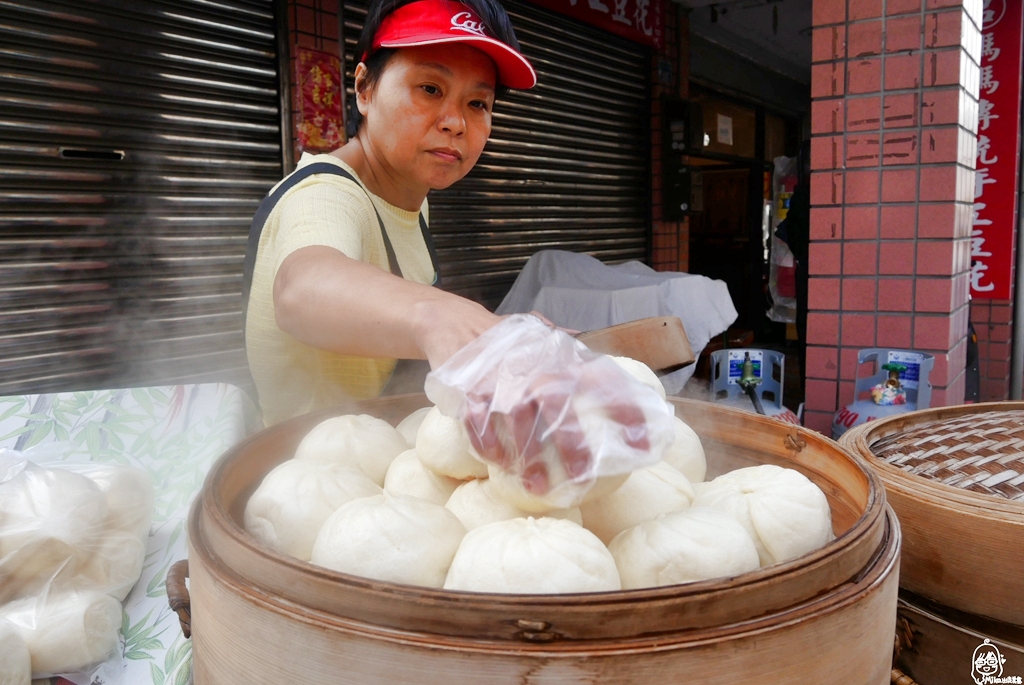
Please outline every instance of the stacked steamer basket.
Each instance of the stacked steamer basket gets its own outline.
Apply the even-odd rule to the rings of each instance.
[[[863,424],[844,435],[840,443],[864,460],[885,482],[888,500],[899,518],[904,537],[900,586],[899,666],[920,683],[965,683],[978,656],[992,653],[985,640],[999,650],[1001,675],[994,682],[1017,682],[1014,677],[1024,677],[1024,402],[968,405],[920,411]]]
[[[836,540],[809,555],[736,577],[638,591],[538,596],[462,593],[385,583],[331,571],[270,551],[245,533],[241,524],[246,500],[269,470],[292,455],[304,434],[330,415],[366,412],[395,423],[428,402],[423,395],[376,399],[279,424],[244,442],[225,455],[210,474],[189,518],[194,682],[198,685],[315,682],[436,685],[452,683],[493,684],[585,683],[654,685],[706,681],[785,685],[838,682],[848,685],[884,685],[890,682],[897,595],[900,531],[877,477],[832,442],[816,434],[758,416],[705,403],[674,400],[677,413],[703,438],[710,476],[744,466],[771,463],[798,469],[822,488],[830,501]]]

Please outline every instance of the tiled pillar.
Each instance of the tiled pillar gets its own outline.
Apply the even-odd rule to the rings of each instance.
[[[974,324],[978,339],[979,368],[980,376],[979,401],[997,401],[1009,399],[1013,305],[1012,301],[1002,300],[976,299],[971,302],[971,320]]]
[[[678,222],[662,220],[662,129],[661,96],[686,97],[688,80],[688,59],[680,59],[680,55],[688,53],[689,46],[687,17],[674,3],[666,2],[663,24],[665,31],[664,46],[653,53],[652,64],[651,140],[652,230],[652,268],[661,271],[686,271],[688,267],[688,219]]]
[[[806,425],[827,433],[836,408],[853,401],[857,351],[871,346],[911,349],[935,354],[933,407],[963,402],[968,307],[967,303],[979,81],[981,0],[813,0],[811,241],[808,261],[810,276],[807,339]]]

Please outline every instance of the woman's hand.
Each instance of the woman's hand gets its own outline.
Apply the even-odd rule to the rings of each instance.
[[[454,354],[503,319],[474,302],[445,293],[443,297],[434,297],[417,302],[412,308],[412,326],[416,344],[422,350],[432,369],[438,368]]]

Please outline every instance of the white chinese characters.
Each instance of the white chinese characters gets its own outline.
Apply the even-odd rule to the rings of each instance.
[[[649,37],[654,35],[654,30],[650,23],[651,0],[587,0],[587,6],[590,10],[608,15],[612,21],[622,24],[638,31],[644,35]],[[570,5],[575,7],[580,0],[569,0]],[[633,3],[632,12],[630,7]]]
[[[978,154],[974,184],[974,216],[971,227],[971,293],[987,293],[996,289],[987,272],[989,268],[988,260],[992,257],[991,249],[985,246],[985,229],[993,224],[987,213],[988,204],[982,201],[985,194],[985,186],[998,182],[991,175],[990,167],[999,161],[998,155],[993,155],[991,139],[981,131],[988,130],[994,120],[999,118],[993,102],[981,96],[978,111]],[[995,44],[994,33],[988,32],[982,35],[981,92],[985,95],[991,95],[999,89],[999,83],[994,74],[992,63],[999,55],[999,49]],[[990,1],[985,1],[986,18],[989,11]]]

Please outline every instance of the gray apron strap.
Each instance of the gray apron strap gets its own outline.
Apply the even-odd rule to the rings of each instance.
[[[315,174],[330,174],[343,177],[363,188],[350,172],[332,163],[319,162],[302,167],[291,174],[270,194],[262,201],[251,223],[247,244],[243,272],[242,291],[243,336],[246,326],[247,312],[254,271],[261,235],[266,222],[275,207],[285,194],[299,183]],[[407,392],[422,392],[424,379],[429,371],[428,362],[421,360],[398,360],[394,373],[381,394],[401,394]],[[399,277],[404,277],[382,218],[371,200],[377,218],[391,273]],[[431,261],[434,272],[433,286],[439,286],[441,282],[436,249],[422,211],[419,215],[419,224]],[[254,382],[252,388],[256,392]]]
[[[389,380],[381,392],[381,396],[386,396],[413,393],[422,393],[424,389],[424,383],[427,375],[430,371],[429,363],[425,360],[399,359]]]
[[[335,164],[322,162],[308,165],[297,170],[289,176],[269,195],[261,203],[250,226],[243,269],[243,279],[241,292],[242,300],[243,326],[244,331],[253,276],[261,235],[267,219],[283,196],[300,182],[316,174],[329,174],[343,177],[362,187],[351,173]],[[371,199],[378,222],[392,274],[403,277],[395,252],[382,219]],[[436,250],[422,211],[419,215],[419,224],[435,273],[433,285],[440,285],[440,277]]]

